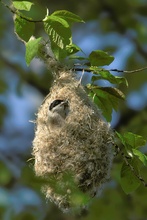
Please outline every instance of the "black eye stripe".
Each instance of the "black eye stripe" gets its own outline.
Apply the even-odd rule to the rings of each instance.
[[[56,106],[63,102],[65,100],[61,100],[57,99],[58,100],[54,100],[51,104],[50,103],[49,110],[51,110]]]

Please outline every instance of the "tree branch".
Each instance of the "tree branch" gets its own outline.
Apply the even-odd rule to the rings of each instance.
[[[43,75],[45,77],[38,77],[37,74],[36,74],[31,71],[28,73],[27,73],[17,64],[12,63],[8,60],[4,58],[6,57],[0,56],[0,62],[3,62],[6,66],[7,67],[13,70],[13,74],[14,73],[20,77],[24,82],[29,84],[29,85],[34,87],[37,88],[45,97],[48,94],[49,90],[50,87],[52,82],[52,78],[50,74],[49,73]],[[46,85],[45,87],[45,82],[47,82],[48,81],[47,87]]]
[[[144,68],[140,68],[135,70],[127,70],[129,71],[125,70],[113,69],[108,69],[107,71],[119,72],[126,73],[131,74],[129,73],[134,73],[142,71],[147,69],[147,67],[142,67]],[[89,69],[89,68],[76,67],[71,70],[76,71],[81,71],[90,72],[94,72],[94,71]],[[107,69],[102,69],[104,68],[100,69],[100,71],[104,71]]]

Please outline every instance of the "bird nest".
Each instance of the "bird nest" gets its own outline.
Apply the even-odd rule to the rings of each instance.
[[[36,175],[45,178],[47,183],[43,186],[43,190],[47,198],[54,202],[65,212],[71,209],[73,205],[74,194],[82,192],[88,196],[88,200],[96,195],[100,191],[102,187],[109,179],[113,156],[112,150],[113,134],[108,123],[103,120],[99,111],[93,102],[89,98],[83,88],[74,77],[73,73],[62,70],[58,78],[54,83],[49,94],[47,96],[40,107],[37,115],[35,137],[33,143],[33,154],[35,158],[35,164],[34,166]],[[49,106],[52,101],[57,99],[68,100],[70,109],[68,116],[66,117],[64,125],[57,129],[53,129],[49,126],[48,117]],[[78,206],[83,206],[82,202],[77,202]]]

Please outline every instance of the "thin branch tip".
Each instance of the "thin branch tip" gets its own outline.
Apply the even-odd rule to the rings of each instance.
[[[112,72],[110,71],[121,73],[119,72],[124,73],[129,73],[127,74],[132,73],[134,73],[143,71],[147,69],[147,67],[142,67],[144,68],[140,68],[135,70],[126,70],[112,69],[104,69],[102,68],[98,70],[103,71],[107,71],[105,70]],[[71,70],[75,71],[80,72],[82,71],[89,72],[94,72],[94,71],[88,68],[76,67]]]

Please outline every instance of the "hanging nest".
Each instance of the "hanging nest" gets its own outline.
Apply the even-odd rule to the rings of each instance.
[[[40,107],[37,115],[35,137],[33,143],[33,154],[35,158],[35,164],[34,166],[36,175],[44,178],[48,182],[43,186],[43,190],[47,198],[57,204],[59,208],[65,212],[71,210],[73,205],[78,204],[78,206],[82,206],[84,202],[76,198],[76,200],[73,199],[81,193],[88,196],[89,199],[95,196],[100,191],[102,187],[109,179],[113,155],[112,148],[113,134],[109,126],[102,118],[96,106],[89,98],[83,88],[75,78],[74,74],[69,71],[60,70],[58,76],[53,85],[50,92],[45,99]],[[50,129],[48,123],[48,111],[50,103],[55,99],[68,100],[70,108],[68,116],[66,117],[64,125],[60,128],[53,130]]]

